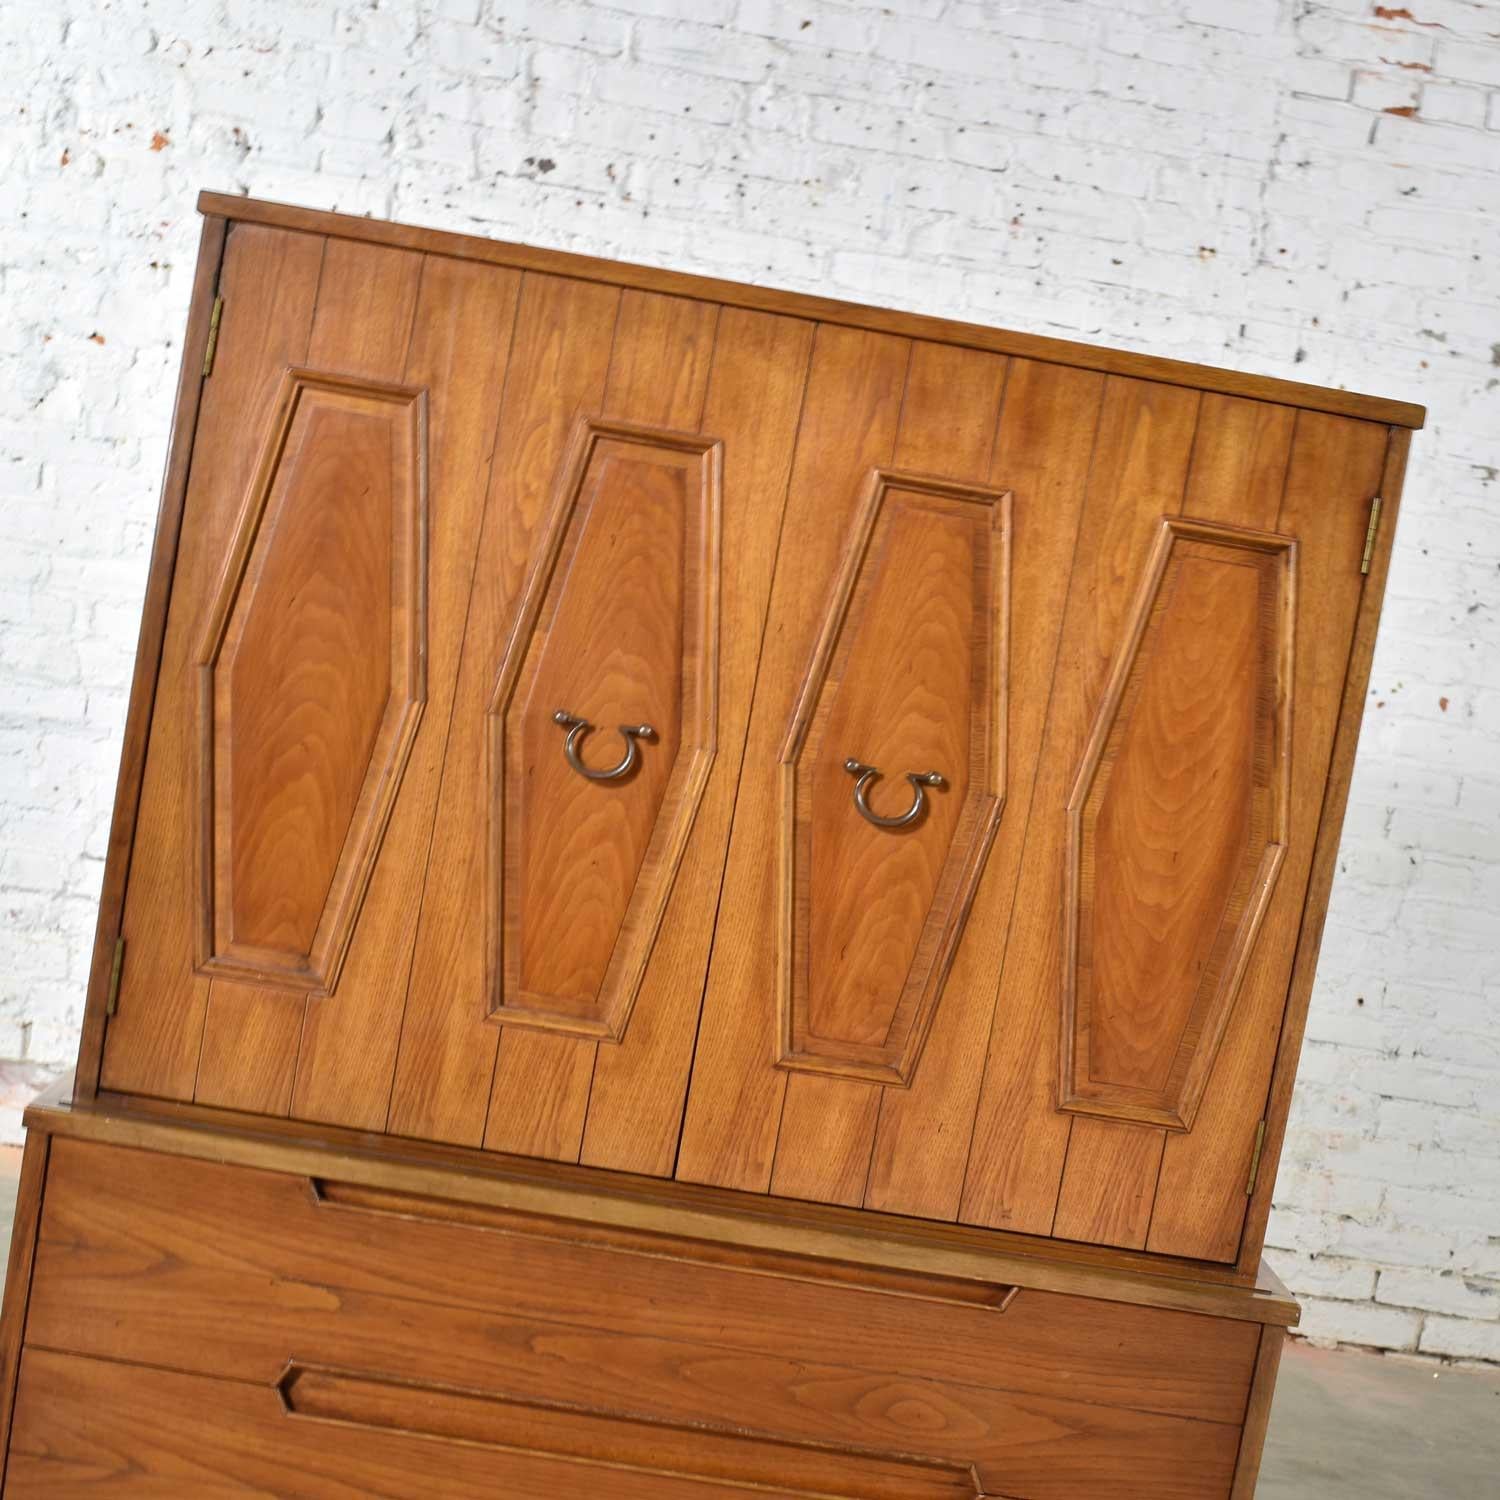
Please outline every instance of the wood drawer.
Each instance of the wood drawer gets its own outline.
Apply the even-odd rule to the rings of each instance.
[[[841,1265],[513,1214],[463,1203],[55,1137],[36,1252],[7,1497],[68,1494],[102,1466],[119,1477],[105,1493],[146,1493],[144,1474],[180,1476],[152,1493],[238,1494],[251,1485],[293,1495],[419,1494],[440,1462],[448,1495],[483,1485],[514,1494],[713,1495],[747,1484],[781,1495],[1092,1497],[1228,1496],[1261,1329],[1253,1322]],[[379,1489],[337,1458],[391,1450]]]

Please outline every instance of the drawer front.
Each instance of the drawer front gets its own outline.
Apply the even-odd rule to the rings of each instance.
[[[832,1455],[814,1449],[706,1434],[316,1372],[297,1372],[277,1389],[34,1349],[22,1361],[6,1492],[8,1500],[64,1500],[68,1497],[182,1496],[202,1500],[272,1494],[284,1500],[432,1500],[493,1500],[497,1496],[584,1500],[743,1500],[748,1486],[767,1500],[815,1500],[836,1496],[862,1500],[974,1500],[973,1477],[959,1465]]]
[[[1052,1294],[892,1275],[867,1288],[813,1262],[637,1236],[347,1185],[59,1139],[53,1147],[27,1324],[28,1360],[47,1350],[150,1367],[131,1402],[170,1401],[198,1380],[202,1405],[255,1433],[284,1431],[290,1452],[308,1423],[341,1422],[395,1443],[391,1429],[559,1464],[602,1463],[627,1476],[654,1452],[694,1495],[734,1481],[785,1493],[1018,1496],[1018,1500],[1228,1495],[1258,1340],[1257,1324]],[[62,1453],[49,1440],[66,1400],[24,1402],[18,1416],[17,1453]],[[34,1377],[80,1392],[114,1366],[71,1364]],[[562,1480],[525,1493],[572,1493]],[[623,1477],[602,1492],[635,1495]]]

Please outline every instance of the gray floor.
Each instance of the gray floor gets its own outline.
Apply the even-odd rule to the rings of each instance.
[[[1295,1341],[1287,1346],[1276,1390],[1257,1500],[1500,1500],[1500,1369],[1437,1366],[1348,1349],[1322,1350]]]
[[[1430,1366],[1353,1350],[1318,1350],[1293,1341],[1283,1358],[1256,1500],[1500,1500],[1500,1370]],[[0,1255],[9,1245],[20,1152],[0,1147]]]

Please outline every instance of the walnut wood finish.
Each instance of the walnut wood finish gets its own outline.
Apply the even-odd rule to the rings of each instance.
[[[452,1222],[435,1215],[369,1211],[313,1195],[301,1178],[61,1139],[54,1145],[27,1328],[28,1362],[48,1351],[151,1368],[97,1376],[125,1404],[171,1371],[197,1378],[195,1406],[247,1443],[265,1428],[235,1388],[275,1392],[294,1413],[452,1436],[503,1446],[507,1430],[526,1448],[626,1461],[649,1440],[638,1426],[692,1427],[696,1440],[662,1433],[663,1450],[722,1475],[732,1437],[754,1438],[762,1450],[737,1457],[771,1483],[788,1483],[806,1446],[837,1456],[847,1493],[858,1494],[863,1462],[902,1460],[975,1475],[975,1493],[1027,1496],[1223,1496],[1229,1488],[1259,1335],[1258,1325],[1024,1290],[1002,1307],[945,1303],[833,1282],[820,1285],[682,1258],[673,1271],[679,1295],[661,1299],[659,1255],[539,1234],[526,1221]],[[33,1402],[23,1373],[16,1451],[19,1476],[46,1460],[62,1386]]]
[[[714,753],[717,730],[718,605],[721,443],[634,426],[583,420],[561,466],[558,490],[488,710],[489,804],[495,820],[490,857],[488,953],[495,1020],[617,1041],[623,1036]],[[567,760],[557,711],[584,716],[611,743],[617,725],[649,726],[633,769],[621,780],[588,781]],[[577,755],[598,758],[599,749],[586,738]]]
[[[531,1494],[1003,1497],[1250,1496],[1282,1337],[1298,1310],[1258,1263],[1354,753],[1415,407],[1141,356],[416,229],[210,195],[116,807],[73,1105],[34,1109],[0,1343],[5,1420],[15,1411],[6,1494],[354,1495]],[[627,775],[589,777],[623,751],[615,726],[649,724]],[[569,762],[560,709],[597,725]],[[216,294],[224,298],[212,374],[200,374]],[[1374,495],[1386,519],[1360,569]]]
[[[1285,1325],[1296,1324],[1299,1309],[1263,1263],[1249,1282],[1227,1267],[1056,1242],[843,1208],[766,1198],[561,1163],[414,1141],[375,1151],[368,1133],[131,1096],[103,1095],[86,1105],[65,1104],[61,1084],[26,1111],[26,1128],[76,1141],[131,1147],[163,1156],[254,1167],[327,1184],[427,1197],[451,1212],[454,1204],[605,1228],[612,1232],[708,1241],[721,1248],[837,1263],[882,1279],[891,1273],[973,1283],[983,1288],[1015,1285],[1101,1300]]]
[[[586,1500],[739,1500],[749,1487],[776,1500],[819,1500],[825,1496],[958,1500],[978,1493],[961,1465],[930,1465],[866,1454],[831,1455],[808,1445],[704,1436],[662,1423],[606,1417],[369,1377],[295,1367],[276,1388],[128,1366],[37,1349],[26,1356],[21,1395],[25,1437],[17,1446],[10,1494],[66,1500],[92,1494],[234,1500],[251,1493],[306,1500],[376,1495],[393,1500],[429,1500],[439,1474],[442,1495],[457,1500],[488,1500],[497,1494]]]
[[[465,615],[476,579],[477,555],[502,387],[508,371],[520,290],[520,276],[495,277],[486,267],[434,258],[427,260],[402,379],[428,390],[429,486],[427,706],[343,973],[337,1003],[306,1002],[299,1038],[292,1038],[294,1081],[289,1113],[301,1118],[378,1129],[385,1124],[417,920],[430,873],[433,831],[446,752],[451,738]]]
[[[773,568],[781,530],[796,431],[813,343],[813,329],[799,320],[730,308],[722,310],[716,333],[716,359],[701,425],[736,456],[725,469],[719,653],[719,744],[639,997],[629,1046],[596,1049],[579,1160],[595,1166],[669,1177],[675,1163],[702,992],[719,904],[724,852],[734,811]]]
[[[485,901],[489,821],[486,804],[486,712],[537,534],[579,412],[596,410],[602,401],[613,330],[619,314],[619,292],[539,275],[520,282],[465,616],[454,625],[460,645],[447,745],[440,766],[424,883],[415,893],[419,908],[407,950],[392,959],[401,978],[389,1069],[370,1080],[365,1106],[377,1127],[391,1133],[479,1143],[482,1139],[500,1029],[486,1021]],[[537,1088],[538,1127],[549,1118],[545,1105],[554,1082]],[[455,614],[465,612],[465,599],[454,597]]]
[[[198,199],[200,213],[359,240],[368,240],[493,264],[557,271],[574,277],[719,302],[729,306],[788,313],[827,323],[887,332],[1003,354],[1015,354],[1056,364],[1120,374],[1412,428],[1422,427],[1426,410],[1414,404],[1113,349],[800,294],[412,226],[399,225],[206,191]]]
[[[275,417],[212,603],[198,656],[200,759],[199,971],[326,993],[334,989],[426,697],[426,392],[288,370],[276,402]]]
[[[1067,808],[1068,822],[1060,1108],[1189,1130],[1228,1021],[1286,850],[1294,615],[1294,540],[1195,521],[1164,519]]]
[[[1398,404],[473,240],[238,202],[210,225],[192,326],[204,331],[215,268],[226,305],[213,376],[182,388],[198,416],[178,542],[163,546],[152,588],[164,601],[143,766],[120,800],[133,839],[106,876],[123,909],[101,924],[78,1097],[97,1088],[1004,1231],[1253,1276],[1352,749],[1352,686],[1367,669],[1406,438],[1380,423],[1421,419]],[[613,720],[660,718],[663,737],[621,784],[587,782],[563,761],[554,707],[592,718],[587,764],[602,765]],[[945,771],[911,828],[877,829],[858,815],[844,756],[881,766],[870,805],[894,813],[909,768]],[[664,460],[632,470],[634,503],[568,445],[581,432]],[[338,475],[381,474],[382,443],[400,459],[387,489],[302,483],[308,437]],[[612,659],[605,708],[551,702],[583,660]],[[219,753],[266,706],[266,764]],[[315,678],[340,684],[301,700],[324,727],[308,738],[278,708]],[[1387,501],[1368,581],[1357,570],[1371,496]],[[117,1012],[107,1018],[107,973],[115,929],[127,939]],[[276,838],[300,852],[283,880],[248,850]],[[1268,1159],[1247,1200],[1250,1158],[1263,1127]],[[181,790],[206,766],[203,816]],[[372,586],[341,594],[333,581],[364,568]],[[1186,737],[1172,728],[1189,710],[1213,732]]]
[[[946,971],[996,826],[1004,796],[1005,652],[1009,495],[878,470],[854,523],[845,560],[781,755],[783,769],[779,985],[782,1065],[837,1076],[905,1084],[915,1069]],[[941,783],[927,790],[918,820],[899,828],[872,823],[851,792],[850,759],[886,768],[891,788],[871,787],[869,796],[908,798],[919,784],[903,785],[906,773],[937,774]]]
[[[1280,1328],[1266,1327],[1262,1331],[1242,1433],[1242,1437],[1230,1500],[1254,1500],[1261,1460],[1272,1407],[1275,1383],[1286,1336]]]
[[[28,1135],[24,1150],[12,1223],[4,1287],[3,1311],[0,1315],[0,1488],[5,1485],[19,1366],[22,1352],[36,1241],[40,1220],[51,1140],[49,1134],[39,1132]]]
[[[701,431],[707,389],[718,361],[718,327],[722,311],[713,305],[627,291],[622,294],[614,326],[602,406],[606,419],[690,432]],[[495,1061],[483,1142],[492,1149],[515,1150],[576,1161],[587,1118],[599,1048],[595,1040],[506,1028]]]
[[[209,996],[209,979],[193,974],[197,819],[192,794],[200,751],[192,658],[201,640],[204,602],[218,577],[257,457],[256,441],[267,429],[284,369],[307,362],[308,334],[324,258],[322,238],[238,224],[229,232],[218,286],[225,300],[217,345],[235,352],[203,386],[178,547],[158,563],[172,572],[132,844],[119,924],[129,954],[119,976],[117,1013],[108,1020],[99,1085],[183,1099],[193,1098]],[[97,953],[92,989],[101,1027],[108,1000]]]

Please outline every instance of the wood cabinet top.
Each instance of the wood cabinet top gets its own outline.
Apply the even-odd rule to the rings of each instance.
[[[197,202],[201,214],[236,222],[255,223],[527,270],[545,271],[577,278],[1012,355],[1417,429],[1425,425],[1425,407],[1397,400],[936,317],[483,238],[205,191]]]

